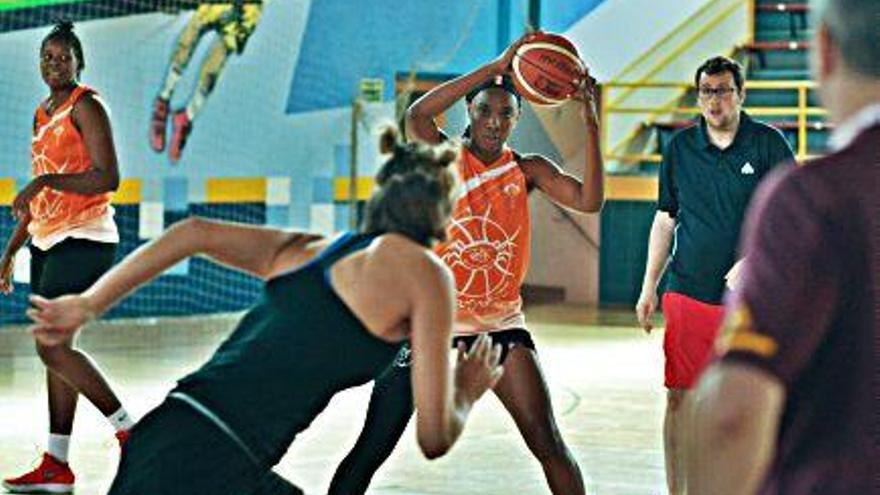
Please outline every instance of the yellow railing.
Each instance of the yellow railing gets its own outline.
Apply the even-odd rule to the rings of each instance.
[[[756,18],[756,4],[755,0],[748,0],[747,11],[747,17],[748,39],[749,42],[755,42]]]
[[[736,0],[712,18],[706,20],[702,19],[715,3],[709,2],[681,24],[661,41],[615,76],[615,80],[623,80],[638,66],[648,62],[650,56],[654,56],[662,47],[687,26],[700,25],[700,29],[681,42],[667,54],[652,61],[651,68],[637,79],[636,84],[649,81],[702,39],[712,32],[723,22],[733,15],[748,0]],[[613,105],[618,105],[631,96],[637,87],[616,96]]]
[[[614,76],[615,79],[621,79],[628,78],[638,68],[651,61],[656,59],[661,49],[671,42],[678,33],[685,27],[699,21],[713,6],[713,2],[709,1],[704,5],[653,45],[652,47],[636,59],[629,63],[627,66]]]
[[[752,115],[762,117],[773,116],[784,117],[797,116],[798,143],[797,156],[800,160],[809,158],[807,146],[808,116],[826,116],[826,112],[823,108],[809,106],[808,101],[809,91],[817,88],[813,81],[746,81],[746,89],[761,90],[798,91],[798,103],[796,107],[746,107],[745,110]],[[699,107],[667,106],[633,106],[606,104],[613,90],[620,89],[627,91],[634,89],[678,89],[684,92],[693,87],[692,83],[678,82],[611,82],[603,85],[602,89],[603,95],[601,112],[603,129],[607,128],[610,117],[615,114],[643,114],[650,117],[649,123],[653,123],[653,117],[660,115],[681,114],[691,116],[699,114]],[[609,148],[607,132],[602,133],[602,150],[610,150],[604,156],[605,160],[659,162],[661,157],[655,154],[621,153],[635,138],[637,133],[632,134],[612,148]]]
[[[653,78],[668,77],[668,69],[682,60],[693,56],[692,50],[723,25],[730,22],[736,14],[744,13],[746,25],[751,24],[750,10],[754,0],[709,0],[648,50],[613,77],[611,83],[602,86],[601,102],[604,108],[600,114],[602,148],[608,157],[615,157],[635,140],[641,137],[644,123],[651,124],[656,116],[648,112],[642,126],[633,120],[632,127],[622,122],[615,126],[608,125],[611,114],[607,109],[626,109],[625,105],[642,94],[641,90],[647,87],[680,90],[677,94],[662,97],[664,102],[650,102],[649,104],[663,105],[667,102],[677,102],[691,86],[674,83],[668,84],[651,82]],[[749,40],[752,34],[750,30],[744,29],[731,44],[735,47]],[[610,141],[621,137],[620,133],[625,134],[620,141],[609,147]],[[668,114],[674,110],[661,106]],[[736,48],[731,48],[727,54],[731,56]],[[617,114],[625,114],[627,110],[621,110]],[[631,114],[647,112],[630,111]],[[622,84],[614,81],[630,81]]]

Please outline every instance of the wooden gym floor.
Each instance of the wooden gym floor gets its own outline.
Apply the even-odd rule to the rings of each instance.
[[[588,492],[606,495],[653,495],[665,493],[661,434],[664,397],[662,382],[662,328],[649,337],[636,327],[631,312],[598,312],[573,306],[533,306],[527,313],[563,435],[585,474],[589,475]],[[526,449],[511,419],[494,396],[488,394],[475,408],[461,440],[446,457],[429,462],[418,452],[411,425],[394,454],[375,478],[370,495],[428,494],[530,495],[548,493],[539,465]],[[177,379],[200,364],[230,329],[236,318],[216,317],[101,323],[85,330],[80,342],[106,372],[130,413],[139,418],[159,402]],[[45,446],[47,418],[44,373],[24,327],[0,328],[0,476],[18,475],[31,467]],[[324,493],[334,469],[353,442],[363,421],[370,390],[370,385],[340,393],[309,430],[303,433],[276,469],[310,494]],[[77,476],[78,495],[106,494],[119,453],[110,426],[87,401],[81,400],[73,435],[71,464]]]

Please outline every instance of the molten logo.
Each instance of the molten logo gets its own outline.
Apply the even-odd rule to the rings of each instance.
[[[573,79],[577,79],[579,75],[576,70],[576,66],[572,64],[570,60],[565,58],[560,58],[558,52],[542,52],[539,57],[539,61],[543,64],[554,68]]]

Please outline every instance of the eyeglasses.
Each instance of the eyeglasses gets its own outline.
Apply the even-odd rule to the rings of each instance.
[[[699,98],[705,100],[710,100],[714,97],[717,97],[719,99],[726,99],[731,95],[737,90],[735,88],[727,87],[720,87],[716,88],[706,87],[699,87],[698,92]]]

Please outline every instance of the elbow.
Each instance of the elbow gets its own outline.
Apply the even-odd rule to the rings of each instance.
[[[404,127],[403,131],[409,141],[419,141],[423,139],[420,134],[425,127],[425,123],[431,121],[432,117],[425,114],[420,107],[418,102],[417,102],[406,109],[404,117]]]
[[[441,457],[448,453],[452,445],[452,443],[443,439],[435,438],[437,439],[428,439],[421,437],[418,440],[419,447],[425,457],[429,460],[433,460]]]
[[[603,209],[605,202],[604,194],[597,197],[588,197],[579,203],[576,209],[578,212],[587,214],[598,213]]]
[[[408,125],[422,117],[422,113],[417,102],[407,108],[405,111],[405,123]]]
[[[411,139],[413,135],[413,130],[419,117],[419,112],[415,105],[414,105],[407,108],[404,114],[404,129],[402,129],[403,133],[406,135],[407,139]]]
[[[436,459],[448,453],[455,441],[455,436],[450,434],[449,430],[437,424],[432,427],[422,424],[417,424],[417,441],[420,449],[425,457],[430,460]]]
[[[748,431],[751,424],[748,412],[743,408],[728,404],[717,404],[706,412],[705,423],[706,427],[705,435],[708,444],[719,446],[719,447],[728,445],[743,437]]]
[[[100,178],[95,182],[99,183],[99,193],[109,193],[116,192],[119,188],[121,180],[118,172],[114,170],[105,170],[100,172]]]
[[[193,216],[177,222],[166,230],[166,234],[175,237],[176,241],[182,246],[187,246],[187,256],[206,252],[210,249],[213,239],[213,235],[210,222],[200,217]]]
[[[108,192],[115,192],[119,189],[120,183],[120,179],[117,174],[115,176],[111,178],[108,182]]]
[[[583,211],[586,213],[600,213],[604,207],[605,201],[604,197],[602,198],[598,198],[594,200],[587,203]]]
[[[210,224],[200,217],[195,216],[191,216],[174,224],[169,230],[173,229],[187,235],[189,235],[193,238],[199,240],[204,240],[210,237]]]

